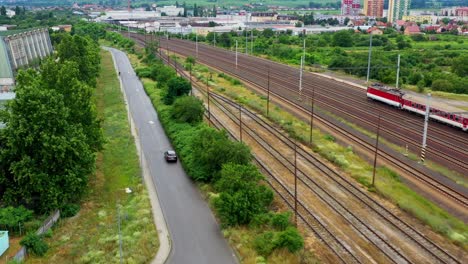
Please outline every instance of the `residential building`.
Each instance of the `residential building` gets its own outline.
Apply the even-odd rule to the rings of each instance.
[[[365,0],[364,3],[364,14],[367,16],[372,16],[377,17],[379,18],[383,16],[383,14],[384,0]]]
[[[375,35],[383,35],[383,31],[380,29],[376,27],[371,27],[373,28],[369,28],[367,31],[368,34]]]
[[[411,2],[411,0],[389,0],[388,15],[388,22],[392,23],[398,21],[396,20],[401,20],[404,15],[409,15],[409,11]]]
[[[404,29],[404,35],[414,35],[421,34],[420,28],[416,25],[411,25],[413,26],[409,26]]]
[[[402,18],[403,21],[408,21],[420,23],[432,23],[435,17],[430,15],[420,15],[416,16],[412,15],[404,15]]]
[[[360,0],[342,0],[341,9],[341,14],[344,15],[348,15],[352,16],[359,15],[360,11]]]

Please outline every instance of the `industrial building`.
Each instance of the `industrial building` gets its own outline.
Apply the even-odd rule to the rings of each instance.
[[[49,35],[48,30],[44,28],[39,29],[0,31],[0,106],[3,101],[14,98],[15,75],[18,69],[27,67],[38,62],[41,59],[51,54],[52,52],[52,46]]]

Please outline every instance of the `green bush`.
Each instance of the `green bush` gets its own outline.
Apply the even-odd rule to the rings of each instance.
[[[280,231],[287,230],[285,229],[291,225],[290,220],[291,214],[290,212],[286,212],[284,213],[280,213],[274,214],[271,220],[272,226],[276,229]]]
[[[264,256],[266,257],[270,255],[273,251],[277,245],[273,242],[276,240],[275,236],[275,232],[274,232],[269,231],[262,234],[258,235],[255,239],[253,244],[255,249],[259,254]]]
[[[63,217],[70,217],[74,216],[78,213],[80,209],[80,205],[76,204],[66,204],[61,208],[60,212],[60,216]]]
[[[276,243],[277,247],[282,248],[286,248],[292,253],[294,253],[298,251],[304,247],[304,241],[302,237],[299,233],[297,229],[293,227],[289,227],[284,231],[279,233],[278,239],[277,239]]]
[[[183,96],[183,97],[176,99],[172,108],[172,115],[177,122],[195,124],[201,122],[203,119],[203,115],[205,110],[202,101],[194,97],[187,96]]]
[[[23,223],[28,221],[32,218],[33,214],[34,213],[30,210],[29,210],[22,206],[16,207],[17,208],[10,206],[4,208],[0,208],[0,227],[1,227],[5,228],[11,232],[12,231],[17,230],[18,226],[19,223]]]
[[[167,83],[167,91],[163,99],[164,103],[168,105],[172,104],[176,98],[181,96],[186,95],[190,92],[191,88],[190,82],[185,79],[181,77],[172,77]]]
[[[40,236],[36,234],[31,232],[26,235],[20,242],[21,245],[26,247],[28,251],[29,252],[37,256],[42,256],[46,253],[48,249],[48,245],[44,242]]]

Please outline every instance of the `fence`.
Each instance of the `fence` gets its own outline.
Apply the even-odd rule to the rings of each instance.
[[[45,220],[42,225],[36,232],[37,236],[42,234],[48,230],[57,222],[60,217],[60,210],[57,210]],[[27,251],[25,247],[24,246],[15,254],[16,255],[12,258],[18,261],[22,261],[27,255]]]

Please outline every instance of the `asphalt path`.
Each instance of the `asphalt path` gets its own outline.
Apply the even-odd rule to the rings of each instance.
[[[173,149],[158,119],[157,114],[152,105],[132,67],[125,53],[115,49],[108,49],[113,53],[120,75],[129,106],[130,112],[133,118],[151,176],[155,185],[164,216],[170,233],[172,245],[171,251],[166,263],[183,264],[187,263],[194,264],[221,264],[238,263],[233,252],[221,234],[220,228],[207,204],[203,199],[197,188],[186,174],[179,162],[170,164],[165,161],[163,157],[164,150]]]

